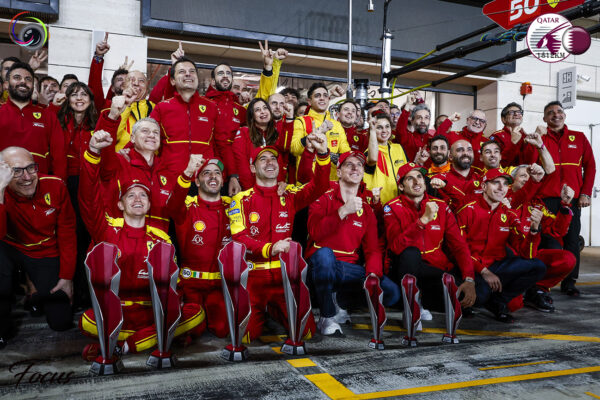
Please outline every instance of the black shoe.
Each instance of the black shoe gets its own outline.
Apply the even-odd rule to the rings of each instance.
[[[494,314],[494,318],[498,321],[504,323],[513,323],[515,320],[513,316],[509,312],[508,308],[505,304],[493,301],[489,301],[484,307]]]
[[[561,291],[569,296],[574,297],[579,297],[581,293],[580,292],[575,286],[576,281],[572,279],[566,279],[561,282]]]
[[[6,339],[4,337],[0,336],[0,350],[6,347],[7,343]]]
[[[472,307],[467,307],[462,309],[462,316],[465,318],[472,318],[476,315],[475,314],[473,310]]]
[[[553,312],[555,309],[553,305],[547,301],[545,294],[542,290],[530,290],[525,294],[524,299],[524,304],[539,311],[548,313]]]

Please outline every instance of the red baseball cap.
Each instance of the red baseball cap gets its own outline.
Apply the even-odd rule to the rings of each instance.
[[[257,147],[253,148],[250,160],[250,164],[253,164],[263,152],[267,151],[272,153],[276,158],[279,154],[278,150],[273,146],[260,146],[262,147]]]
[[[366,157],[363,152],[355,151],[350,151],[340,155],[338,160],[337,167],[338,168],[340,168],[345,161],[350,157],[355,157],[359,159],[362,162],[363,166],[366,162]]]
[[[405,176],[410,172],[414,170],[418,170],[424,176],[426,175],[427,171],[426,169],[414,163],[406,163],[399,168],[397,176],[397,183],[400,183]]]
[[[131,189],[135,187],[139,187],[143,189],[147,194],[150,199],[151,193],[149,187],[140,182],[139,180],[135,179],[128,179],[122,182],[118,181],[119,189],[119,199],[120,199]]]
[[[512,177],[505,172],[500,168],[495,168],[487,171],[484,175],[482,179],[482,182],[487,182],[495,180],[497,178],[502,177],[506,179],[507,179],[508,183],[512,185],[513,181]]]
[[[204,169],[209,165],[216,165],[220,170],[222,173],[224,170],[224,165],[221,160],[214,158],[213,159],[209,159],[205,161],[196,174],[196,176],[200,174],[200,172]]]

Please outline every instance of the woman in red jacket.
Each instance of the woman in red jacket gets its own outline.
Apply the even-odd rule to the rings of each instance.
[[[67,188],[76,214],[77,250],[77,264],[74,282],[75,291],[74,302],[76,307],[86,307],[89,302],[89,297],[83,265],[90,241],[90,237],[81,218],[78,201],[77,201],[79,182],[80,160],[89,143],[97,121],[97,115],[93,94],[88,86],[81,82],[74,82],[68,88],[65,94],[66,98],[57,113],[57,117],[63,130],[67,155]]]
[[[261,98],[255,98],[249,103],[247,111],[247,126],[240,128],[235,136],[232,149],[234,154],[235,172],[239,177],[240,184],[244,190],[251,188],[255,182],[255,178],[250,169],[252,150],[257,147],[270,146],[275,146],[280,154],[285,153],[284,135],[277,131],[276,124],[270,107],[266,101]],[[285,177],[285,172],[287,165],[284,164],[284,157],[278,156],[279,172],[278,182],[284,181]],[[293,121],[288,124],[284,122],[284,129],[293,129]]]

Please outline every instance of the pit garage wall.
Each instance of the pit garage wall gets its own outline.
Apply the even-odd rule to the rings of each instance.
[[[537,125],[542,124],[543,110],[544,104],[557,99],[557,72],[562,69],[573,66],[577,66],[577,74],[589,77],[589,82],[578,78],[577,87],[577,97],[600,100],[600,39],[592,39],[591,47],[587,52],[579,56],[570,55],[566,60],[556,63],[545,63],[531,56],[517,60],[516,72],[502,76],[496,81],[478,90],[478,107],[486,112],[488,123],[486,134],[490,134],[503,126],[500,119],[500,112],[505,105],[513,101],[523,105],[525,112],[523,126],[526,132],[534,131]],[[519,90],[522,82],[531,82],[533,89],[533,93],[526,96],[524,102]],[[518,42],[518,51],[526,47],[525,42]],[[567,111],[567,124],[569,124],[569,111]]]
[[[140,30],[140,0],[104,0],[100,1],[80,0],[61,0],[58,20],[50,25],[49,30],[50,36],[49,45],[48,74],[60,80],[65,73],[74,73],[81,80],[87,83],[92,52],[96,41],[92,39],[92,31],[104,31],[109,32],[108,44],[112,47],[105,57],[103,82],[105,87],[109,86],[113,72],[122,64],[126,55],[135,60],[132,68],[146,72],[147,58],[147,38],[143,36]]]

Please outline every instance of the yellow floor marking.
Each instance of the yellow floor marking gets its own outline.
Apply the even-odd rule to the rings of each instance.
[[[267,335],[263,336],[261,336],[260,335],[259,340],[265,343],[282,342],[288,336],[284,335]]]
[[[544,372],[509,376],[493,378],[475,380],[445,384],[418,387],[396,390],[368,393],[356,395],[359,399],[372,399],[388,397],[415,394],[448,390],[465,388],[495,384],[555,377],[596,372],[600,372],[600,366],[593,367],[579,368]],[[327,392],[324,393],[331,397]]]
[[[491,370],[507,368],[517,367],[535,365],[553,363],[555,363],[555,361],[541,361],[537,362],[533,362],[517,364],[508,365],[496,366],[479,368],[479,370],[483,371],[487,370]]]
[[[308,367],[312,367],[317,365],[309,358],[301,358],[299,359],[293,359],[287,360],[287,362],[296,368]]]
[[[305,375],[306,378],[316,386],[324,393],[329,397],[334,400],[341,399],[357,399],[357,396],[329,374],[327,373],[321,373],[319,374],[315,374]]]
[[[271,348],[274,352],[280,354],[284,354],[281,352],[281,348],[279,347],[271,347]]]
[[[576,282],[577,286],[584,285],[600,285],[600,281],[591,281],[587,282]]]
[[[600,399],[600,396],[594,394],[590,392],[585,392],[585,394],[594,398],[599,399]]]
[[[458,335],[481,336],[515,337],[522,338],[530,338],[550,340],[570,341],[591,342],[600,343],[600,337],[578,336],[572,335],[550,334],[543,334],[523,332],[484,331],[482,330],[459,330],[455,333]],[[422,332],[425,333],[446,333],[445,329],[437,328],[424,328]],[[352,328],[360,330],[372,330],[369,324],[354,324]],[[386,331],[405,331],[405,329],[398,326],[389,325],[384,327]]]

